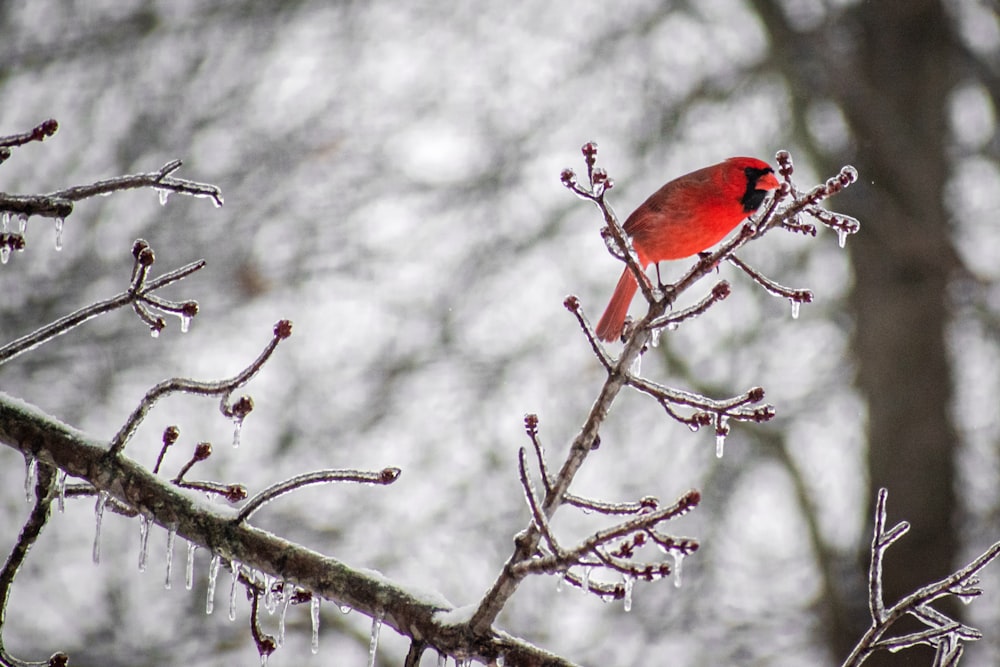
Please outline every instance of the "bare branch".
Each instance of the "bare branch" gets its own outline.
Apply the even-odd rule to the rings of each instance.
[[[139,425],[159,399],[174,392],[179,392],[209,396],[221,395],[220,411],[226,416],[232,417],[240,414],[227,401],[234,390],[246,384],[259,372],[276,348],[279,342],[291,335],[291,322],[282,319],[275,325],[272,338],[257,359],[232,378],[219,381],[197,381],[185,378],[175,378],[161,382],[149,390],[112,440],[110,450],[113,455],[120,453]]]
[[[398,468],[386,468],[380,471],[371,472],[352,470],[323,470],[302,474],[277,483],[263,490],[250,499],[240,510],[235,520],[239,522],[248,520],[250,516],[262,507],[279,496],[309,485],[336,482],[349,482],[384,485],[393,484],[399,477],[402,471]]]

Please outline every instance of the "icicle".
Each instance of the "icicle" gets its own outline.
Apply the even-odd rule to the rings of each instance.
[[[7,264],[11,253],[10,247],[5,243],[0,247],[0,264]]]
[[[437,667],[446,667],[447,660],[447,656],[444,654],[439,652],[438,654]]]
[[[352,609],[349,605],[345,604],[341,604],[339,607],[341,613],[345,615],[351,613]]]
[[[26,469],[24,485],[25,494],[26,498],[26,502],[31,503],[34,499],[35,484],[37,469],[37,460],[34,455],[29,454],[25,454],[25,459]]]
[[[10,211],[4,211],[0,217],[0,233],[7,233],[9,225],[10,217]]]
[[[674,565],[673,570],[673,582],[675,588],[680,588],[682,581],[681,576],[684,554],[673,550]]]
[[[189,330],[190,324],[192,320],[191,316],[184,314],[180,314],[180,333],[187,333]]]
[[[197,547],[198,546],[191,542],[187,542],[187,552],[185,574],[185,586],[186,590],[190,590],[193,588],[194,568],[194,557]]]
[[[278,602],[277,596],[275,590],[275,579],[266,573],[262,573],[264,594],[264,606],[268,613],[272,614],[276,611]],[[282,584],[282,590],[284,590],[284,584]]]
[[[794,299],[790,299],[791,307],[791,313],[792,319],[798,319],[799,315],[800,307],[801,303]]]
[[[562,592],[564,584],[564,580],[563,576],[560,575],[557,579],[556,586],[556,592],[558,593]]]
[[[233,420],[234,425],[233,442],[233,447],[238,448],[240,444],[243,421],[243,417],[234,417]]]
[[[495,661],[497,667],[505,667],[505,657],[503,653],[499,653]]]
[[[372,619],[368,661],[368,667],[374,667],[379,638],[380,631],[383,619],[383,612],[378,612]]]
[[[64,218],[60,217],[56,217],[54,220],[55,234],[55,250],[60,252],[63,248],[63,240]]]
[[[66,486],[68,474],[64,471],[60,471],[57,479],[58,511],[63,514],[65,510],[65,498]]]
[[[261,667],[267,667],[268,658],[269,654],[267,651],[260,651],[260,661]]]
[[[838,227],[837,231],[838,237],[838,243],[840,248],[845,248],[847,239],[848,233],[847,229],[842,227]]]
[[[311,622],[312,633],[311,636],[311,650],[313,654],[317,654],[319,649],[319,635],[320,613],[320,598],[313,593],[310,606]]]
[[[159,337],[160,333],[160,332],[159,328],[155,327],[151,327],[150,329],[150,333],[151,337],[155,339]]]
[[[583,574],[582,578],[581,587],[584,593],[590,592],[589,591],[590,580],[593,568],[589,566],[583,567]]]
[[[725,440],[729,432],[728,417],[721,415],[717,418],[716,429],[716,457],[721,459],[723,456]]]
[[[641,373],[641,367],[642,355],[638,354],[633,361],[628,372],[635,377],[639,377]]]
[[[168,529],[166,543],[166,572],[164,586],[168,591],[171,587],[171,576],[173,556],[174,546],[174,542],[176,534],[176,525],[171,525]]]
[[[235,621],[236,615],[236,604],[239,578],[240,566],[238,562],[231,559],[229,563],[232,575],[231,580],[231,585],[229,599],[229,608],[228,617],[230,621]]]
[[[632,595],[635,578],[630,575],[624,575],[624,591],[623,608],[625,612],[629,612],[632,607]]]
[[[206,614],[212,614],[214,607],[214,597],[216,584],[221,557],[217,554],[213,554],[210,562],[208,583],[206,601]]]
[[[285,621],[289,605],[294,593],[294,589],[289,589],[286,581],[282,590],[282,596],[283,600],[279,617],[279,627],[277,641],[278,647],[283,646],[285,633]]]
[[[28,219],[28,215],[23,213],[18,216],[18,234],[23,235],[26,230]],[[6,231],[6,228],[3,230]]]
[[[158,192],[159,204],[164,207],[167,204],[170,193],[170,190],[160,189]]]
[[[146,570],[148,555],[149,518],[140,512],[139,517],[140,541],[140,545],[138,566],[140,573]]]
[[[102,519],[104,511],[109,495],[106,491],[99,491],[95,507],[96,526],[95,537],[92,556],[95,564],[99,563],[100,559],[100,540]]]
[[[654,348],[658,347],[660,339],[661,334],[663,329],[658,327],[651,331],[650,346]]]

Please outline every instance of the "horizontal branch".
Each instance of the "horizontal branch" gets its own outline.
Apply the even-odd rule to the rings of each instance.
[[[35,457],[40,465],[56,466],[135,508],[158,525],[226,560],[233,560],[299,586],[322,597],[372,616],[384,614],[384,623],[407,637],[419,637],[447,655],[462,655],[487,663],[504,654],[507,664],[546,667],[572,667],[572,663],[527,642],[491,628],[483,633],[471,633],[468,623],[446,624],[441,615],[455,610],[453,605],[436,593],[403,586],[372,570],[359,569],[237,520],[237,511],[208,501],[199,493],[177,488],[125,455],[109,456],[106,441],[88,435],[61,422],[29,404],[0,392],[0,443]]]

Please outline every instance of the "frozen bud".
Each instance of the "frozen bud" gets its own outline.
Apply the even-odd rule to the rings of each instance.
[[[716,300],[723,300],[731,294],[731,285],[726,281],[722,281],[713,286],[712,295]]]
[[[227,487],[224,495],[230,503],[235,503],[246,499],[248,495],[247,489],[242,484],[232,484]]]
[[[146,249],[150,247],[147,241],[139,237],[134,243],[132,249],[132,253],[134,258],[138,259],[141,252]]]
[[[53,136],[58,131],[58,122],[54,119],[48,119],[33,129],[32,136],[32,140],[39,141],[47,137]]]
[[[843,188],[857,181],[858,177],[857,169],[851,165],[845,165],[841,170],[838,176],[838,179]]]
[[[292,322],[289,320],[280,320],[275,325],[273,330],[276,337],[283,340],[288,338],[292,332]]]
[[[791,187],[788,182],[783,182],[780,183],[778,190],[780,196],[787,196],[791,191]]]
[[[571,187],[576,184],[576,173],[571,169],[567,168],[562,171],[560,175],[560,179],[564,186]]]
[[[598,450],[601,444],[601,439],[600,435],[596,435],[592,444],[591,445],[591,450]]]
[[[379,476],[380,482],[387,484],[394,482],[401,475],[401,468],[389,467],[382,470]]]
[[[172,425],[165,428],[162,438],[164,445],[169,446],[175,443],[178,439],[180,434],[179,429],[176,425]]]
[[[790,154],[787,150],[779,150],[776,154],[776,159],[779,168],[778,170],[780,175],[787,178],[789,176],[793,173],[794,169],[792,158]]]
[[[263,636],[258,643],[258,651],[261,656],[270,656],[276,649],[276,644],[274,639],[269,636]]]
[[[587,163],[591,165],[596,161],[598,146],[596,142],[587,142],[581,149]]]
[[[197,315],[199,311],[199,305],[197,301],[188,301],[183,304],[181,310],[181,314],[189,318],[193,317]]]
[[[212,445],[208,442],[201,442],[196,445],[194,456],[194,460],[198,461],[202,461],[211,456],[212,450]]]
[[[233,404],[231,409],[233,417],[241,420],[247,416],[253,409],[254,407],[253,398],[247,395],[243,395]]]
[[[48,667],[67,667],[69,660],[69,656],[63,652],[55,652],[48,660]],[[54,123],[56,121],[49,121]]]
[[[136,258],[140,264],[147,267],[152,265],[155,261],[155,256],[153,250],[147,245],[138,252]]]
[[[574,295],[568,295],[564,301],[564,306],[570,311],[575,313],[579,311],[580,305],[579,299]]]
[[[659,506],[659,501],[657,497],[651,496],[646,496],[641,498],[639,502],[640,506],[643,511],[652,511],[656,510]]]
[[[695,489],[691,489],[681,500],[681,504],[689,508],[697,506],[701,500],[701,495],[699,491]]]
[[[771,420],[776,415],[774,407],[770,405],[767,405],[754,411],[752,418],[755,422],[765,422]]]
[[[530,413],[525,415],[524,419],[524,423],[526,431],[531,434],[536,434],[539,422],[538,414]]]
[[[634,546],[642,546],[645,542],[645,533],[637,533],[634,537]]]
[[[596,185],[604,184],[608,179],[608,175],[605,169],[601,168],[598,168],[593,170],[593,183]]]
[[[19,251],[23,251],[26,245],[26,241],[24,236],[20,234],[12,234],[8,241],[8,246],[13,250]]]
[[[150,330],[153,337],[158,337],[159,333],[166,327],[166,322],[163,317],[158,317],[150,326]]]
[[[761,387],[753,387],[748,393],[748,397],[750,402],[755,403],[760,401],[764,399],[765,394],[765,390]]]
[[[712,414],[705,412],[698,412],[692,416],[692,421],[698,426],[705,426],[709,425],[713,422],[714,418]]]
[[[812,303],[813,299],[813,294],[810,290],[804,289],[795,291],[792,298],[795,302],[802,303]]]

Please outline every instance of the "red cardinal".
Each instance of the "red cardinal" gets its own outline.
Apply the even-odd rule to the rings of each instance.
[[[758,209],[767,193],[779,186],[773,170],[766,162],[751,157],[734,157],[717,164],[700,169],[668,182],[653,194],[630,215],[623,225],[625,232],[630,236],[640,264],[645,269],[651,263],[688,257],[703,251],[719,242],[747,216]],[[608,305],[597,326],[596,333],[601,340],[611,341],[620,337],[627,312],[638,286],[631,270],[626,266]]]

